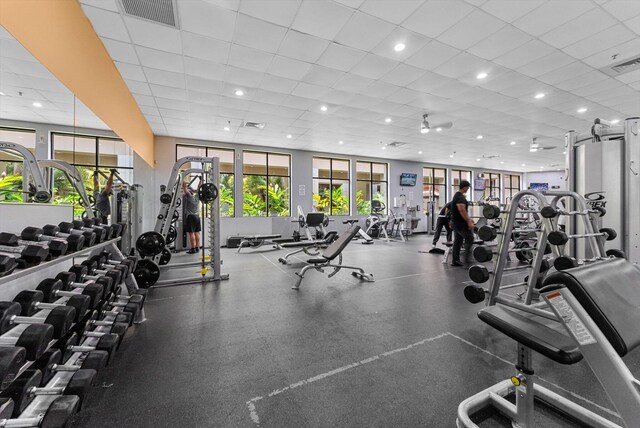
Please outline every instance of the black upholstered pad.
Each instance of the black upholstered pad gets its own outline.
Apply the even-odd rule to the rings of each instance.
[[[520,343],[561,364],[574,364],[582,359],[582,355],[579,351],[573,339],[535,320],[540,317],[519,312],[500,306],[490,306],[478,312],[478,317],[483,321]]]
[[[312,227],[316,227],[322,225],[325,215],[324,213],[307,213],[306,218],[306,222],[307,226]]]
[[[623,356],[640,344],[640,270],[624,259],[613,259],[550,274],[544,281],[544,285],[561,284],[568,288],[605,335],[619,355]]]
[[[330,245],[322,252],[322,257],[328,260],[332,260],[339,255],[360,230],[360,226],[355,226],[347,231],[343,233]]]

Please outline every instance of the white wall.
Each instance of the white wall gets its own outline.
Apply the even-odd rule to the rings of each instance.
[[[549,190],[566,190],[566,186],[565,177],[564,171],[545,171],[543,172],[533,172],[525,173],[524,177],[524,181],[523,188],[528,188],[531,183],[548,183],[549,187]],[[551,188],[554,186],[559,186],[555,189]]]

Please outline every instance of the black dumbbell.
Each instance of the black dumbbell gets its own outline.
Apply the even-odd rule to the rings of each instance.
[[[91,228],[85,227],[83,221],[77,220],[72,221],[74,222],[63,222],[59,223],[60,230],[66,233],[72,233],[69,231],[75,230],[87,232],[92,232],[96,234],[96,243],[100,243],[106,240],[107,230],[101,227],[97,226]]]
[[[78,229],[74,227],[73,223],[67,222],[62,222],[57,225],[61,233],[72,234],[79,234],[85,236],[85,247],[91,246],[94,244],[100,243],[101,241],[100,235],[99,235],[93,230]]]
[[[92,258],[82,261],[79,265],[87,267],[87,273],[82,276],[82,279],[95,279],[100,276],[108,276],[112,278],[114,285],[120,284],[124,279],[128,270],[127,267],[122,265],[118,266],[109,266],[104,269],[100,269],[98,261],[94,259],[100,256],[93,256]],[[78,276],[79,272],[74,272]]]
[[[484,263],[492,260],[494,253],[490,247],[482,245],[477,245],[473,250],[473,255],[475,259],[479,262]],[[528,246],[528,243],[527,246],[522,246],[518,248],[512,248],[507,251],[511,253],[516,253],[518,260],[523,261],[529,262],[531,259],[524,257],[523,253],[529,253],[536,250],[536,249]],[[526,243],[523,242],[521,245]]]
[[[40,282],[40,283],[35,289],[43,292],[43,300],[48,303],[52,303],[60,297],[71,297],[77,295],[85,295],[90,297],[89,309],[94,309],[102,299],[103,293],[103,287],[101,284],[95,283],[88,284],[82,288],[82,292],[68,291],[62,291],[63,284],[61,280],[53,278],[48,278]]]
[[[21,347],[6,347],[4,348],[0,348],[0,390],[4,390],[15,378],[19,373],[26,360],[26,350]]]
[[[100,229],[103,229],[105,231],[103,241],[111,239],[114,231],[109,225],[100,225],[95,222],[96,218],[86,218],[82,220],[74,220],[73,223],[75,228],[78,229],[93,230],[97,234],[101,234]]]
[[[483,216],[488,219],[492,219],[497,218],[499,217],[502,211],[501,211],[500,207],[493,205],[488,204],[483,206]]]
[[[106,366],[109,354],[105,351],[91,351],[76,361],[76,364],[70,365],[62,364],[62,354],[59,349],[49,348],[41,358],[31,364],[29,368],[35,370],[40,370],[42,373],[42,379],[39,386],[45,386],[57,372],[76,372],[79,370],[94,370],[97,372]]]
[[[66,362],[74,352],[79,352],[86,353],[97,350],[106,351],[109,355],[107,362],[107,366],[111,363],[115,355],[115,352],[121,338],[117,334],[105,333],[100,337],[95,345],[79,345],[80,336],[74,331],[72,331],[54,343],[53,347],[60,350],[63,354],[62,361]]]
[[[49,249],[39,245],[30,245],[22,246],[17,244],[17,241],[14,245],[0,245],[0,254],[10,257],[14,257],[19,268],[26,268],[35,266],[46,260],[49,256]]]
[[[589,209],[585,211],[563,211],[556,207],[548,206],[544,206],[540,212],[543,218],[554,218],[559,215],[577,215],[596,214],[601,217],[606,214],[606,209],[602,207],[594,207],[593,209]]]
[[[0,254],[0,277],[2,277],[11,274],[18,266],[16,257],[5,255]]]
[[[4,391],[3,395],[14,400],[14,405],[13,416],[18,417],[35,397],[39,395],[66,395],[77,396],[80,400],[78,406],[79,411],[83,401],[89,393],[91,386],[96,375],[96,371],[89,369],[76,371],[66,385],[53,387],[40,387],[42,380],[42,372],[39,370],[33,370],[29,369],[22,374]]]
[[[0,347],[21,347],[25,349],[26,353],[25,358],[29,361],[34,361],[41,357],[44,352],[53,338],[53,326],[46,324],[33,324],[26,327],[19,336],[0,336]]]
[[[129,264],[129,272],[134,272],[138,261],[138,256],[128,256],[122,260],[117,261],[113,259],[113,254],[106,250],[103,250],[100,254],[104,260],[104,263],[109,264],[115,265],[122,264]]]
[[[485,266],[481,265],[474,265],[469,268],[468,272],[470,279],[474,282],[479,283],[483,283],[489,280],[490,276],[493,272],[488,270]],[[547,259],[543,259],[540,268],[540,272],[544,272],[550,269],[551,265]],[[520,265],[522,266],[511,267],[503,269],[503,272],[513,271],[525,268],[530,268],[532,265]]]
[[[103,320],[108,317],[112,317],[116,321],[126,323],[130,326],[133,326],[134,319],[131,313],[129,312],[110,310],[101,310],[99,316],[99,318]]]
[[[37,245],[48,249],[50,258],[55,258],[60,256],[66,254],[68,246],[66,241],[57,239],[50,241],[25,240],[24,238],[20,238],[15,234],[4,232],[0,232],[0,245],[16,247],[26,247],[32,245]]]
[[[550,232],[548,236],[548,240],[551,244],[559,246],[567,243],[569,239],[573,239],[591,237],[604,237],[608,241],[613,240],[617,237],[617,233],[613,229],[609,228],[602,228],[599,232],[595,233],[584,234],[568,235],[564,232],[560,231],[554,231]]]
[[[101,337],[105,334],[116,334],[119,336],[118,349],[129,327],[128,321],[126,317],[117,317],[113,320],[108,321],[104,320],[98,320],[99,312],[95,310],[92,315],[86,318],[74,326],[74,331],[79,334],[80,340],[85,337]],[[95,327],[106,327],[109,331],[100,332],[90,331]]]
[[[14,297],[13,301],[19,303],[21,306],[21,315],[29,317],[34,315],[38,311],[45,309],[53,309],[57,307],[64,306],[74,307],[75,311],[75,316],[74,321],[77,322],[86,316],[89,309],[90,297],[85,295],[77,295],[69,297],[67,301],[63,303],[43,303],[44,293],[39,290],[23,290]]]
[[[68,332],[75,319],[75,308],[68,306],[58,306],[45,313],[40,316],[20,316],[22,309],[21,304],[14,302],[0,302],[0,334],[4,334],[18,325],[25,324],[46,324],[53,327],[53,338],[58,339]]]
[[[45,234],[44,229],[33,227],[27,227],[20,233],[21,239],[26,241],[47,242],[57,242],[61,241],[66,243],[68,252],[75,252],[81,250],[84,244],[84,236],[78,235],[56,236],[60,230],[49,231],[53,234]],[[57,226],[51,226],[58,229]]]
[[[129,276],[133,271],[135,267],[135,262],[129,259],[123,259],[122,261],[114,262],[110,262],[106,252],[103,252],[98,255],[94,255],[88,259],[97,262],[97,269],[108,270],[120,270],[122,273],[122,278],[123,280]]]
[[[91,275],[89,270],[93,263],[86,260],[81,264],[77,264],[72,266],[69,270],[69,272],[75,274],[76,278],[76,281],[93,281],[97,282],[101,278],[107,278],[111,279],[111,287],[107,290],[105,294],[111,293],[113,287],[119,284],[119,282],[121,279],[121,272],[107,272],[103,275],[100,274],[96,275]]]
[[[61,232],[60,227],[55,225],[47,224],[42,229],[45,236],[66,239],[69,245],[70,251],[77,251],[95,244],[95,233],[91,232],[71,233],[67,233]]]
[[[474,284],[471,284],[464,287],[464,295],[467,301],[473,304],[479,303],[485,300],[485,292],[484,288]]]
[[[46,412],[35,417],[15,419],[8,419],[8,416],[5,417],[7,411],[3,411],[0,414],[3,418],[0,421],[0,427],[13,428],[29,428],[34,427],[47,428],[63,428],[67,426],[70,419],[78,410],[80,399],[76,396],[64,395],[56,398],[49,406]],[[10,405],[12,412],[14,407],[13,400],[8,398],[4,398]]]
[[[92,284],[97,284],[103,286],[103,295],[99,297],[102,300],[106,299],[112,291],[113,285],[113,280],[108,277],[100,277],[95,280],[90,280],[83,282],[76,282],[76,274],[72,272],[61,272],[56,275],[55,279],[62,281],[62,291],[71,291],[77,288],[85,288]]]

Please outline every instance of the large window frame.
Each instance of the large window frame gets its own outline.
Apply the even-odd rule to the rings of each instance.
[[[313,171],[312,175],[313,183],[313,189],[312,196],[314,209],[319,212],[324,212],[328,215],[336,215],[348,216],[352,213],[350,203],[351,189],[351,161],[348,159],[325,157],[326,156],[313,156]],[[329,167],[328,174],[321,174],[319,164],[324,161],[329,161]],[[346,169],[334,169],[334,163],[346,163]],[[346,178],[340,175],[346,171]],[[324,191],[320,190],[322,186]]]
[[[483,200],[486,200],[490,198],[497,198],[498,201],[501,201],[501,189],[500,185],[501,175],[500,173],[492,172],[484,172],[485,185],[485,189],[483,193]]]
[[[287,217],[291,215],[291,154],[287,153],[283,153],[254,150],[243,150],[242,154],[243,212],[243,217]],[[276,174],[271,172],[269,157],[287,157],[288,161],[286,166],[287,174]],[[264,173],[257,173],[247,172],[247,167],[251,168],[253,166],[261,167],[263,165],[251,164],[246,163],[247,154],[251,154],[259,156],[265,155]],[[249,180],[260,182],[261,177],[265,178],[264,190],[259,186],[251,192],[247,191]],[[275,207],[281,207],[281,211],[271,211]],[[287,183],[285,190],[283,183]],[[264,211],[261,209],[264,202]],[[282,200],[284,195],[286,199]]]
[[[220,215],[223,217],[235,217],[235,159],[235,149],[222,147],[203,146],[188,144],[176,144],[175,149],[175,155],[176,161],[182,157],[191,156],[216,157],[220,157],[220,186],[219,190],[220,206]],[[221,157],[216,155],[222,152],[230,155],[231,165],[229,168]],[[194,154],[179,154],[180,150],[184,151],[195,150]],[[205,215],[209,215],[209,206],[207,206]]]
[[[362,160],[356,160],[356,206],[358,215],[367,215],[371,213],[371,201],[378,200],[384,203],[385,207],[385,213],[388,212],[388,208],[389,188],[388,184],[389,174],[389,164],[387,163]],[[369,164],[368,178],[360,178],[360,173],[358,165]],[[368,197],[359,193],[359,186],[366,183],[369,193]],[[380,173],[375,170],[374,166],[383,167],[384,172]],[[382,194],[382,197],[377,196]]]
[[[521,176],[516,174],[504,174],[504,201],[506,202],[511,200],[515,194],[521,190],[522,180]],[[518,179],[517,180],[517,185],[514,185],[514,180]]]
[[[23,184],[24,171],[23,166],[24,161],[21,155],[0,151],[0,202],[6,202],[21,203],[28,199],[26,194],[24,193]],[[22,145],[35,155],[36,145],[36,134],[34,129],[6,127],[0,127],[0,141],[8,142]]]
[[[472,185],[471,180],[472,172],[469,170],[464,170],[452,169],[451,172],[452,181],[451,184],[451,199],[455,193],[459,191],[459,183],[463,180],[468,180]]]
[[[446,205],[449,200],[447,196],[447,168],[435,167],[423,167],[423,189],[422,193],[423,197],[423,206],[426,213],[428,203],[435,202],[434,211],[439,212],[444,205]]]

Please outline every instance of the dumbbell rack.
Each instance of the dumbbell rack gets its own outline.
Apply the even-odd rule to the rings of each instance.
[[[548,313],[531,305],[534,295],[534,291],[540,277],[540,269],[544,259],[548,233],[553,230],[554,225],[551,219],[542,218],[540,229],[536,232],[537,236],[536,246],[530,250],[535,254],[530,264],[528,279],[524,284],[524,294],[518,299],[500,292],[512,287],[506,285],[502,285],[504,273],[508,263],[509,247],[512,235],[519,232],[514,226],[518,214],[531,212],[519,210],[520,200],[526,196],[533,197],[541,208],[549,204],[542,193],[531,190],[523,190],[514,195],[508,210],[504,211],[501,215],[500,227],[497,238],[498,242],[497,249],[493,257],[494,269],[485,303],[488,307],[500,303],[544,316]],[[552,247],[553,254],[558,255],[558,249]]]
[[[33,267],[17,271],[0,279],[0,300],[9,300],[21,291],[33,289],[41,281],[46,278],[55,276],[61,269],[65,262],[71,262],[76,258],[94,255],[104,250],[110,251],[114,260],[121,260],[125,258],[116,246],[121,237],[113,239],[96,244],[79,251],[61,256]],[[43,415],[58,395],[39,395],[34,398],[17,419],[33,418]],[[66,385],[74,374],[73,372],[60,371],[55,373],[47,384],[46,388],[55,387],[61,385]],[[18,337],[28,326],[23,324],[16,326],[2,336],[4,337]],[[132,274],[125,281],[129,294],[133,293],[138,287]],[[85,346],[95,346],[100,338],[92,337],[85,337],[81,344]],[[65,364],[74,365],[82,356],[82,352],[74,352]],[[28,360],[19,370],[18,376],[28,370],[32,363]],[[92,331],[108,333],[110,328],[102,326],[97,326]],[[135,322],[140,323],[145,321],[144,311],[142,308]],[[59,298],[55,303],[66,303],[68,297]],[[109,315],[103,319],[110,322],[115,319],[114,315]],[[48,345],[48,349],[56,342],[55,338]],[[43,310],[38,313],[47,314],[50,310]],[[116,313],[121,309],[115,308]]]

